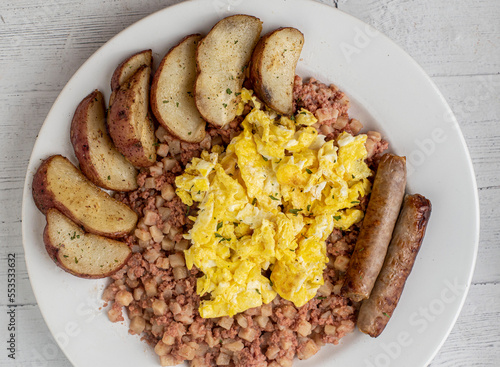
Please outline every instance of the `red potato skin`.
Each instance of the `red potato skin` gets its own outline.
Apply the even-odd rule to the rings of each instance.
[[[113,142],[118,150],[136,167],[148,167],[156,163],[156,158],[149,160],[146,155],[140,139],[135,138],[135,134],[133,129],[129,122],[131,118],[132,111],[126,107],[130,100],[134,99],[129,95],[133,93],[130,89],[119,88],[115,96],[113,103],[109,110],[108,123],[108,130]],[[148,111],[148,117],[151,124],[151,129],[154,130],[153,121]],[[143,66],[136,71],[136,75],[148,66]],[[133,76],[130,80],[134,78]]]
[[[406,159],[392,154],[385,154],[380,161],[369,202],[357,242],[347,270],[345,282],[342,291],[343,295],[356,302],[361,301],[369,297],[383,264],[403,199],[406,182]]]
[[[258,42],[253,52],[251,61],[250,66],[249,79],[252,85],[253,89],[257,96],[265,102],[269,106],[276,111],[282,114],[288,115],[292,114],[285,111],[281,111],[275,106],[271,102],[272,98],[262,82],[262,76],[260,72],[263,59],[263,53],[266,43],[267,39],[273,35],[274,33],[290,27],[281,27],[263,36]]]
[[[55,263],[59,267],[65,271],[75,276],[86,279],[96,279],[105,278],[110,276],[114,274],[122,268],[128,261],[132,255],[132,251],[129,255],[121,265],[113,271],[97,276],[98,275],[93,275],[77,273],[65,267],[61,262],[59,255],[59,249],[51,243],[48,233],[48,223],[44,229],[43,235],[43,239],[46,251],[50,257]]]
[[[47,172],[50,161],[56,157],[61,157],[67,159],[59,155],[53,155],[42,162],[34,176],[32,183],[32,194],[36,207],[45,215],[50,208],[55,208],[79,225],[83,226],[83,223],[73,216],[70,210],[59,202],[52,191],[47,189],[48,185],[47,178]],[[116,239],[121,238],[128,234],[123,232],[105,233],[94,231],[92,233]],[[131,231],[136,227],[134,226]]]
[[[53,192],[47,189],[48,184],[47,181],[47,172],[50,161],[56,156],[51,156],[42,162],[38,169],[33,178],[32,185],[32,195],[35,203],[38,209],[45,215],[50,208],[56,208],[66,215],[68,215],[62,210],[57,207],[57,201]]]
[[[406,196],[403,205],[382,270],[378,277],[370,297],[362,303],[357,322],[359,330],[373,337],[377,337],[383,332],[399,301],[407,279],[412,269],[423,240],[431,212],[431,202],[420,194]]]
[[[264,86],[262,82],[262,76],[260,72],[263,57],[263,51],[265,47],[266,41],[273,33],[284,28],[282,27],[261,37],[254,49],[252,55],[250,66],[249,79],[252,85],[253,89],[256,94],[260,98],[264,101],[272,108],[276,110],[277,109],[267,102],[272,99],[269,92]],[[282,113],[282,111],[278,111],[278,112]]]
[[[106,109],[102,93],[96,89],[81,101],[76,110],[72,122],[70,132],[70,139],[76,156],[79,163],[79,167],[82,172],[91,182],[100,187],[110,190],[116,190],[116,188],[112,187],[108,184],[108,180],[104,180],[99,174],[92,163],[89,147],[89,135],[88,126],[86,122],[89,106],[92,102],[99,103],[99,101],[104,112]],[[137,185],[127,190],[122,189],[118,191],[131,191],[136,189]]]
[[[86,120],[87,110],[94,99],[96,103],[102,102],[101,103],[103,110],[105,110],[105,106],[103,97],[100,91],[95,90],[82,100],[76,110],[72,122],[70,132],[70,139],[76,156],[79,163],[79,167],[83,174],[93,183],[98,186],[106,189],[113,190],[114,188],[109,186],[107,182],[101,178],[91,162],[88,139],[89,135]]]
[[[117,91],[120,87],[120,78],[122,71],[126,64],[130,62],[130,60],[137,56],[138,55],[145,53],[149,53],[150,55],[151,63],[146,66],[151,66],[152,60],[152,51],[153,50],[149,49],[148,50],[144,50],[136,53],[126,59],[121,63],[118,66],[115,70],[112,76],[110,84],[112,92],[113,91]]]
[[[105,109],[101,93],[97,90],[95,90],[82,100],[75,111],[70,130],[70,139],[82,173],[91,181],[98,186],[109,189],[102,180],[100,180],[97,173],[91,164],[87,164],[91,160],[89,152],[88,132],[87,125],[85,122],[88,108],[90,103],[95,99],[100,99],[103,108]]]

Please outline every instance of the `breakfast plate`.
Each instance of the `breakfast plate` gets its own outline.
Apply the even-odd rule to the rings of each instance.
[[[300,0],[210,1],[192,0],[157,12],[127,28],[104,45],[81,66],[62,91],[50,111],[36,141],[28,167],[23,200],[23,238],[27,267],[34,292],[45,320],[60,347],[74,366],[134,365],[159,366],[158,360],[152,349],[137,337],[129,335],[127,325],[109,323],[100,295],[108,282],[105,278],[95,281],[76,278],[57,268],[45,251],[42,239],[45,218],[37,209],[31,196],[31,184],[33,175],[41,160],[53,154],[61,154],[76,162],[69,138],[70,123],[76,106],[85,95],[98,88],[109,98],[109,81],[115,66],[128,55],[144,49],[152,48],[156,64],[171,47],[188,34],[208,32],[216,21],[233,14],[251,14],[263,20],[263,33],[281,26],[292,26],[304,33],[305,43],[296,73],[304,78],[313,77],[326,83],[334,83],[349,96],[351,102],[350,115],[362,121],[366,129],[378,130],[390,144],[390,150],[408,158],[408,191],[421,193],[432,201],[433,211],[425,240],[398,307],[381,337],[373,339],[357,331],[344,338],[338,346],[326,345],[310,360],[296,361],[295,366],[357,366],[370,367],[393,366],[422,367],[429,363],[442,345],[455,323],[469,289],[477,252],[479,227],[479,213],[476,183],[470,157],[458,124],[440,92],[420,67],[403,51],[390,40],[366,24],[333,8],[312,1]]]

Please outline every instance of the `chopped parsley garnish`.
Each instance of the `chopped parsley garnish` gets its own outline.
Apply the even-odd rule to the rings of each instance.
[[[383,315],[389,318],[390,316],[385,312],[384,311]]]
[[[237,92],[236,91],[235,96],[237,96],[241,95],[241,92]]]
[[[318,300],[323,300],[327,298],[323,296],[322,296],[317,297]]]
[[[269,195],[269,197],[273,200],[279,201],[277,200],[280,200],[272,195]]]
[[[225,103],[222,104],[224,108],[227,108],[227,104]]]
[[[261,157],[267,162],[268,160],[269,159],[264,156]]]
[[[308,174],[312,174],[312,171],[311,170],[306,168],[306,171]]]
[[[311,206],[310,203],[307,207],[307,211],[310,211]]]
[[[255,197],[252,202],[252,205],[255,205],[257,201],[257,200]]]
[[[261,292],[257,289],[255,289],[256,292],[260,295],[261,295]]]
[[[229,87],[228,89],[227,87],[226,92],[228,95],[232,94],[232,91]]]
[[[190,214],[189,213],[191,208],[192,207],[188,205],[187,208],[186,212],[186,216]]]
[[[169,101],[167,100],[163,100],[163,103],[169,103]]]
[[[176,102],[176,107],[179,107],[179,102]]]
[[[355,177],[352,173],[352,178],[355,179]]]
[[[76,256],[74,259],[75,259],[75,263],[78,264],[78,260]]]
[[[223,224],[224,223],[220,222],[217,224],[217,230],[216,228],[217,231],[222,228]]]
[[[108,180],[110,180],[110,176],[108,174],[107,179]]]
[[[301,211],[304,209],[290,209],[289,212],[295,215],[296,215]]]
[[[275,286],[274,285],[274,284],[271,279],[270,281],[269,279],[271,287]]]
[[[351,201],[352,204],[358,204],[361,202],[357,201]]]
[[[339,214],[338,216],[334,216],[333,218],[338,221],[339,219],[340,221],[341,217]]]
[[[227,238],[223,236],[218,233],[215,233],[215,237],[218,238],[220,238],[219,243],[225,241],[231,242],[229,241],[232,239],[228,238]]]

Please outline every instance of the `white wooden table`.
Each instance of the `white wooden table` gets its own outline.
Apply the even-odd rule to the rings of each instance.
[[[179,1],[173,0],[114,1],[88,0],[1,0],[0,5],[0,304],[0,367],[9,366],[66,367],[71,365],[55,343],[42,317],[31,289],[24,262],[21,233],[21,199],[27,163],[38,132],[54,100],[72,75],[88,57],[115,34],[145,16]],[[390,37],[411,55],[424,68],[441,90],[457,117],[470,150],[478,182],[481,211],[481,237],[477,264],[471,289],[462,312],[450,336],[432,363],[431,367],[460,366],[500,366],[500,151],[500,0],[321,0],[370,24]],[[16,254],[17,349],[15,361],[8,358],[7,279],[8,254]]]

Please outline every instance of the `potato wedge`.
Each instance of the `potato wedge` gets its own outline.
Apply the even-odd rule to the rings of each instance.
[[[117,90],[113,104],[109,107],[108,122],[108,130],[112,140],[119,152],[123,154],[128,161],[137,167],[146,167],[150,166],[156,162],[156,140],[153,122],[149,113],[149,84],[151,71],[150,67],[144,65],[139,68],[137,72]]]
[[[197,51],[197,66],[198,74],[195,85],[195,101],[198,109],[205,120],[214,125],[221,127],[232,121],[236,116],[237,109],[240,99],[239,95],[244,81],[245,69],[248,65],[254,48],[260,36],[262,28],[262,22],[256,17],[245,15],[235,15],[223,19],[216,24],[204,39],[199,43]]]
[[[43,237],[46,249],[49,255],[60,268],[76,276],[84,278],[103,278],[111,275],[120,269],[127,262],[133,252],[126,243],[114,240],[101,236],[84,232],[79,226],[56,209],[52,208],[48,210],[46,217],[47,223],[45,228]]]
[[[250,78],[256,95],[268,105],[280,114],[289,115],[293,114],[293,89],[296,67],[304,42],[304,37],[302,33],[295,28],[287,27],[275,30],[267,34],[260,39],[253,52],[250,70]]]
[[[112,92],[110,98],[109,105],[111,106],[113,102],[116,95],[116,91],[132,76],[136,73],[139,68],[144,65],[150,67],[152,66],[152,50],[148,49],[137,53],[124,60],[115,70],[112,76],[111,81],[111,88]]]
[[[139,52],[131,56],[122,62],[115,70],[112,76],[111,81],[111,89],[112,91],[116,90],[135,74],[140,67],[145,66],[151,67],[152,63],[152,50],[148,49]]]
[[[88,179],[98,186],[111,190],[122,191],[129,191],[134,190],[138,187],[136,179],[137,171],[134,166],[130,163],[117,151],[110,138],[107,132],[105,122],[105,107],[103,95],[100,91],[96,90],[82,100],[76,110],[72,122],[70,132],[70,138],[82,172]]]
[[[113,238],[123,237],[134,229],[138,218],[137,214],[126,205],[114,199],[93,184],[66,158],[60,155],[54,155],[43,161],[34,176],[32,186],[32,192],[35,203],[41,212],[45,214],[51,208],[56,208],[75,222],[83,227],[89,232]]]
[[[203,36],[195,34],[186,37],[176,46],[171,49],[162,60],[154,76],[151,88],[151,108],[158,122],[172,134],[182,140],[193,143],[202,141],[205,136],[205,128],[206,124],[196,107],[194,99],[193,89],[196,76],[196,51],[198,43]]]

